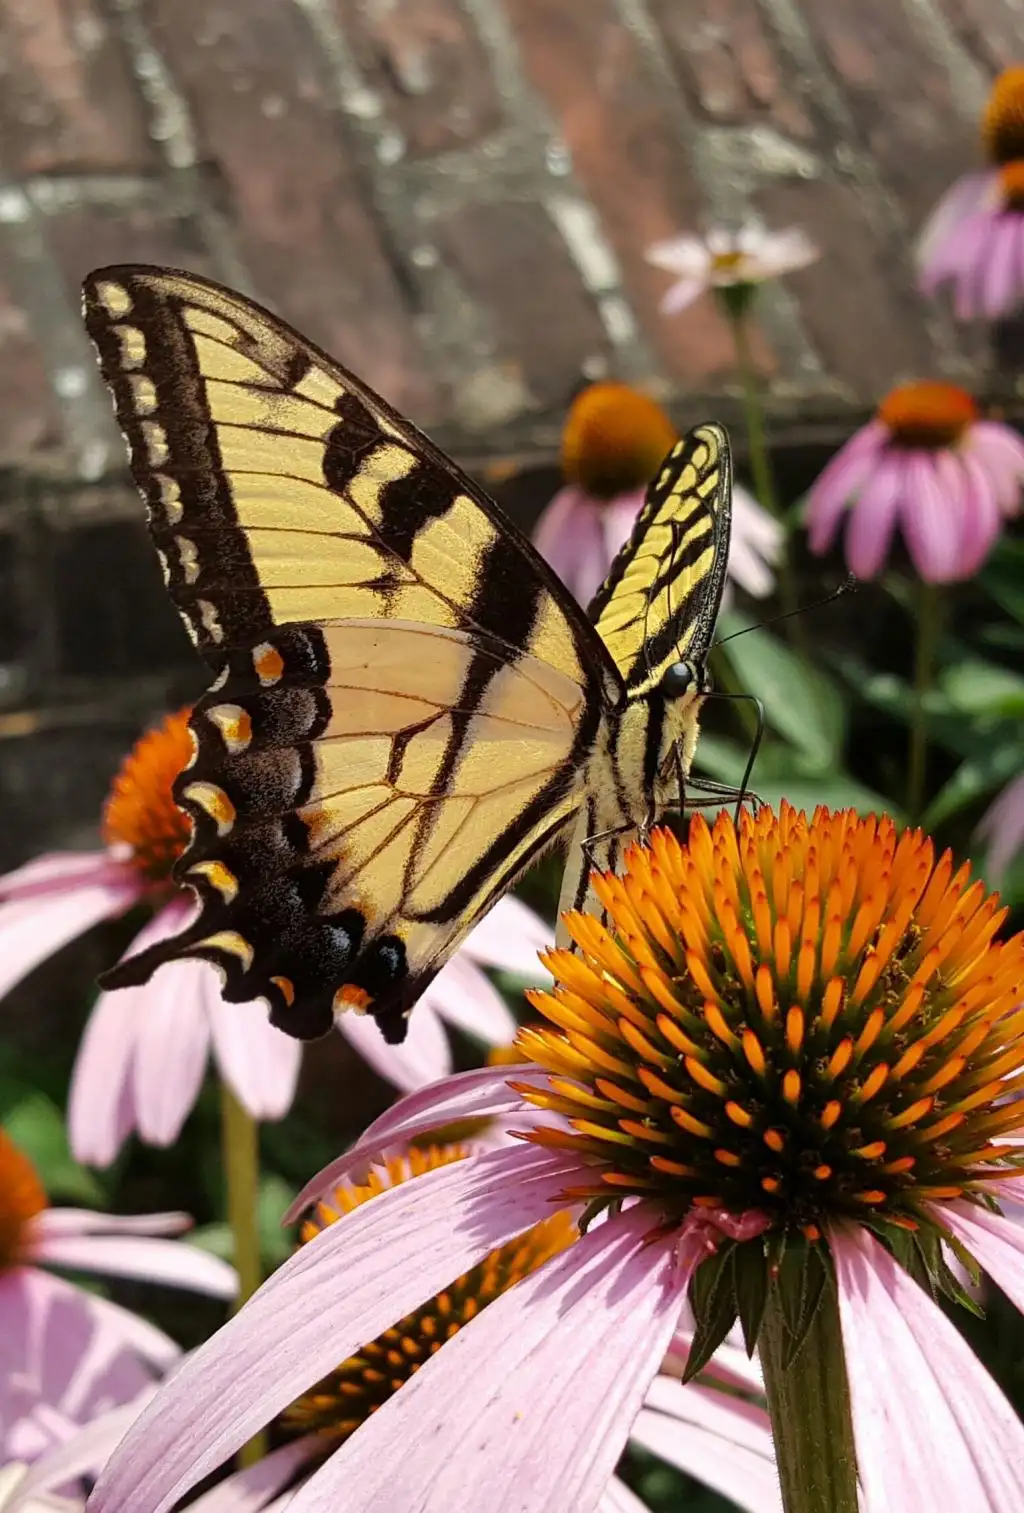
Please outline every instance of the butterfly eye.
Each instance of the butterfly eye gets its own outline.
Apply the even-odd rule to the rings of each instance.
[[[661,691],[665,699],[677,699],[697,689],[702,681],[697,668],[691,662],[681,661],[668,666],[662,678]]]

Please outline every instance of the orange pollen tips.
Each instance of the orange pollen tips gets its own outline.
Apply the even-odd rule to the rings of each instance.
[[[813,1236],[835,1219],[875,1218],[912,1228],[926,1218],[928,1200],[967,1194],[1018,1169],[1002,1135],[1020,1124],[1019,1092],[1024,1091],[1024,935],[994,940],[1007,911],[946,854],[936,860],[932,843],[919,831],[898,832],[891,819],[818,809],[811,818],[784,803],[777,816],[766,807],[753,817],[692,818],[686,846],[665,829],[628,851],[622,876],[594,875],[607,922],[572,913],[564,921],[576,948],[548,954],[554,986],[528,995],[548,1024],[519,1032],[520,1050],[551,1073],[549,1086],[518,1085],[529,1103],[559,1116],[558,1127],[535,1127],[525,1138],[576,1154],[593,1169],[593,1183],[573,1195],[598,1200],[632,1194],[662,1203],[670,1220],[696,1205],[765,1212],[776,1228]]]
[[[4,1131],[0,1129],[0,1274],[25,1259],[26,1225],[47,1207],[45,1191],[31,1162],[11,1140]]]
[[[172,783],[192,759],[192,739],[188,730],[189,708],[169,715],[139,738],[116,775],[103,814],[103,836],[108,845],[129,848],[131,862],[151,881],[160,882],[168,880],[174,863],[184,850],[190,838],[190,822],[172,798]]]
[[[880,404],[877,412],[878,418],[889,430],[894,443],[902,447],[940,450],[955,444],[978,419],[977,405],[969,394],[957,386],[939,381],[920,381],[906,384],[891,391]]]
[[[574,1241],[578,1230],[569,1215],[563,1210],[498,1249],[414,1313],[407,1316],[347,1360],[285,1411],[283,1426],[294,1434],[321,1434],[332,1448],[351,1434],[410,1378],[428,1358],[494,1299]],[[472,1152],[464,1145],[411,1147],[407,1155],[390,1158],[372,1170],[364,1184],[337,1188],[330,1203],[321,1202],[300,1233],[306,1243],[330,1224],[383,1191],[413,1177],[465,1158]]]
[[[567,482],[577,484],[589,495],[600,500],[610,500],[619,495],[645,486],[656,474],[662,461],[678,439],[677,431],[661,407],[650,397],[622,383],[603,382],[590,385],[574,399],[563,427],[561,453],[562,469]]]
[[[1024,157],[1024,66],[1016,65],[1003,71],[992,87],[982,120],[982,139],[990,160],[996,165],[1000,166]]]

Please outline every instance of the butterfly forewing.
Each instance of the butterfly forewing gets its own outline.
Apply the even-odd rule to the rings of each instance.
[[[391,1039],[403,1037],[405,1013],[460,940],[530,860],[571,822],[604,708],[622,697],[616,670],[584,615],[518,532],[454,464],[360,383],[282,323],[240,296],[172,270],[131,267],[100,270],[85,285],[85,317],[124,430],[170,593],[217,679],[192,716],[195,757],[175,794],[195,830],[176,874],[199,894],[200,913],[186,933],[114,969],[110,984],[141,980],[163,961],[184,954],[206,956],[223,969],[229,999],[268,998],[275,1021],[297,1035],[322,1034],[340,1007],[369,1008]]]

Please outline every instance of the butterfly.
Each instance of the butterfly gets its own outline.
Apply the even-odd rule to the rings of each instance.
[[[193,755],[173,791],[193,830],[174,876],[198,895],[198,914],[182,933],[121,962],[102,979],[108,988],[144,982],[161,963],[180,957],[206,958],[220,968],[227,1000],[266,999],[273,1023],[301,1039],[321,1036],[344,1009],[372,1014],[388,1042],[401,1042],[411,1006],[468,933],[526,868],[552,844],[570,842],[560,908],[598,908],[588,886],[591,866],[615,867],[622,844],[679,802],[697,741],[699,706],[708,689],[706,660],[721,599],[729,544],[731,476],[727,435],[718,424],[700,425],[674,447],[650,487],[633,531],[587,615],[496,504],[415,427],[310,342],[247,298],[186,272],[143,265],[101,268],[84,281],[84,318],[123,429],[169,592],[214,679],[190,716]]]

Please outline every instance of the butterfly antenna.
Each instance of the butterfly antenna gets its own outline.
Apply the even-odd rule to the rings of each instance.
[[[708,699],[725,700],[741,700],[751,702],[755,707],[757,714],[757,722],[744,772],[738,789],[733,790],[736,796],[736,806],[734,812],[734,823],[738,829],[741,808],[749,795],[749,783],[763,737],[765,726],[765,710],[763,702],[760,698],[752,694],[740,692],[721,692],[713,690],[704,696]]]
[[[826,605],[856,590],[859,585],[855,575],[849,573],[843,582],[834,590],[826,596],[795,609],[778,614],[768,619],[746,627],[714,642],[713,649],[754,630],[760,630]]]

